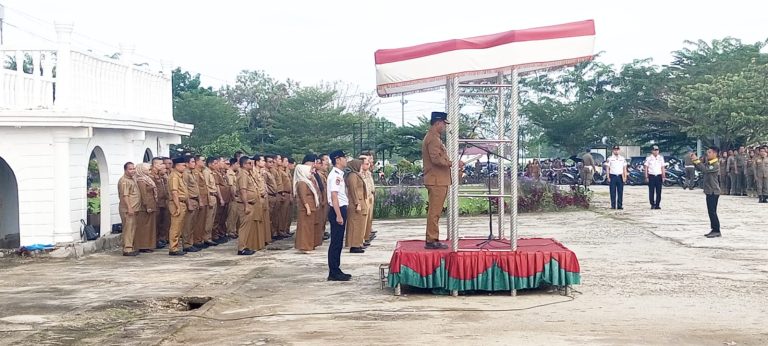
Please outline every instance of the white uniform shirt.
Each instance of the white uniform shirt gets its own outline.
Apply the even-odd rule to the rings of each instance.
[[[662,168],[665,164],[663,155],[655,156],[651,155],[646,158],[645,163],[646,168],[647,166],[648,174],[651,175],[662,175]]]
[[[331,208],[333,207],[332,196],[332,192],[338,192],[339,207],[347,206],[348,202],[347,191],[344,176],[344,172],[338,168],[334,167],[328,176],[327,182],[327,197],[328,203]]]
[[[626,159],[620,155],[612,155],[606,160],[608,165],[609,174],[614,175],[623,175],[624,169],[627,165]]]

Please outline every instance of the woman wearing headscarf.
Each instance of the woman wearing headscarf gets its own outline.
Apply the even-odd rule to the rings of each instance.
[[[156,225],[158,208],[157,201],[157,187],[150,175],[150,171],[151,165],[147,163],[137,164],[135,178],[138,185],[141,197],[141,208],[137,211],[136,222],[136,232],[134,241],[135,249],[141,252],[152,252],[156,245],[157,236]]]
[[[349,201],[349,207],[347,216],[346,235],[346,241],[351,253],[364,253],[363,245],[365,232],[367,224],[368,205],[368,194],[364,178],[361,172],[363,169],[363,165],[367,165],[367,162],[357,159],[349,162],[346,166],[351,170],[346,175],[345,179]]]
[[[304,164],[296,166],[294,171],[293,194],[298,205],[298,212],[297,229],[295,237],[295,248],[300,251],[307,252],[315,249],[315,236],[318,218],[314,215],[318,212],[319,200],[318,189],[314,183],[310,167]]]

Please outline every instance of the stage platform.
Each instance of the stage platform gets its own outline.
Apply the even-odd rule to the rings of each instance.
[[[511,251],[508,241],[495,240],[484,246],[476,246],[486,239],[460,239],[458,252],[453,252],[449,249],[443,250],[428,250],[424,248],[425,242],[417,240],[398,241],[390,262],[387,283],[389,287],[395,288],[395,293],[399,294],[401,286],[409,286],[444,291],[506,291],[538,288],[546,285],[566,287],[580,283],[580,269],[577,257],[573,252],[554,239],[548,238],[523,238],[518,240],[518,251]]]

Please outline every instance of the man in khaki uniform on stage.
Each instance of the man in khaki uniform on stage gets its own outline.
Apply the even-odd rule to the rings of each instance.
[[[439,220],[451,181],[451,172],[450,170],[452,163],[449,159],[446,149],[441,139],[441,135],[445,130],[447,122],[447,113],[441,112],[432,112],[430,121],[431,127],[424,138],[422,148],[422,154],[424,177],[424,183],[428,192],[428,197],[429,201],[426,231],[426,249],[444,249],[448,246],[439,242]]]
[[[188,208],[188,189],[184,179],[183,174],[186,170],[186,160],[183,158],[177,158],[172,160],[172,166],[167,185],[168,191],[168,209],[170,216],[169,241],[169,256],[180,256],[185,254],[182,249],[181,238],[187,212]]]
[[[122,224],[123,248],[123,256],[137,256],[138,252],[134,250],[134,238],[136,230],[136,212],[141,208],[141,202],[139,188],[137,182],[133,179],[136,172],[135,165],[131,162],[124,163],[124,175],[118,180],[119,206],[119,212]]]
[[[189,155],[186,159],[186,167],[183,173],[183,180],[187,188],[188,197],[186,202],[187,208],[187,212],[184,221],[184,225],[182,230],[183,246],[183,250],[186,252],[196,252],[201,250],[194,246],[194,241],[193,237],[194,233],[194,226],[198,219],[197,215],[200,211],[200,197],[198,183],[193,171],[196,164],[195,158]]]

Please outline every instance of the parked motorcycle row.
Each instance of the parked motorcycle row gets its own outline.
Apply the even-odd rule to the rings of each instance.
[[[552,169],[545,169],[542,171],[543,179],[550,183],[554,183],[562,185],[567,185],[582,184],[583,180],[578,167],[574,165],[562,169],[558,180],[556,177],[556,172]],[[688,187],[685,171],[682,163],[677,160],[669,160],[666,172],[666,179],[663,184],[665,187],[680,186],[684,188]],[[631,186],[642,185],[646,185],[644,167],[642,164],[632,166],[628,167],[628,175],[626,184]],[[608,180],[604,172],[595,172],[593,178],[593,184],[598,185],[609,185]],[[696,171],[692,188],[699,188],[702,177],[700,172]]]

